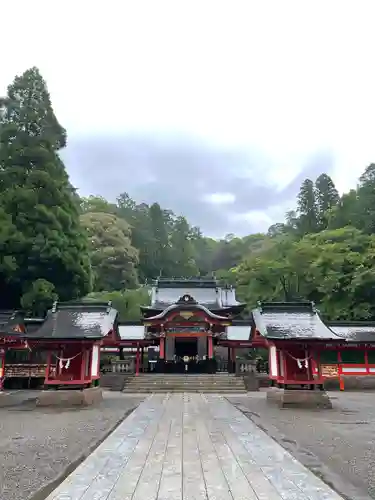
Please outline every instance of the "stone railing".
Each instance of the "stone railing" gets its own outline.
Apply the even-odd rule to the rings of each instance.
[[[219,372],[227,372],[228,370],[228,361],[223,359],[221,359],[217,361],[216,370]]]
[[[255,373],[256,371],[256,362],[253,360],[236,360],[236,374],[239,375],[245,375],[249,373]]]
[[[111,366],[110,364],[111,370],[109,370],[113,373],[134,373],[135,371],[135,360],[131,359],[127,359],[129,360],[120,360],[112,361]]]

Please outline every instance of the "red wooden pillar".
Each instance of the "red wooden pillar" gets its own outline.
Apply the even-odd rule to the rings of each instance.
[[[236,351],[235,347],[232,347],[231,350],[231,359],[233,364],[235,365],[236,363]]]
[[[279,351],[282,358],[283,368],[283,383],[285,383],[285,381],[289,380],[289,365],[287,357],[288,355],[288,351],[282,349]]]
[[[308,380],[314,381],[314,350],[313,352],[311,348],[307,348],[306,351],[305,357],[307,360],[307,368]]]
[[[5,363],[6,349],[1,349],[0,352],[0,392],[4,390],[5,372]]]
[[[341,351],[338,351],[338,360],[339,368],[338,366],[339,376],[339,387],[340,391],[344,391],[345,387],[344,381],[342,377],[342,360]]]
[[[144,369],[144,348],[142,345],[141,352],[141,370],[142,372],[146,371]]]
[[[208,358],[211,359],[213,358],[213,340],[212,335],[209,335],[208,338]]]
[[[88,355],[92,356],[92,349],[93,349],[92,347],[90,351],[86,351],[85,349],[82,350],[81,357],[80,378],[83,383],[85,379],[85,372],[86,356]]]
[[[320,359],[321,355],[321,351],[320,350],[316,352],[316,361],[317,375],[320,381],[321,377],[322,379],[321,367],[321,363]]]
[[[139,344],[137,344],[136,359],[136,371],[135,375],[138,376],[139,374],[140,358],[140,353]]]
[[[47,363],[45,375],[45,381],[47,381],[49,379],[51,366],[51,359],[52,355],[50,351],[48,351],[47,356]]]
[[[160,344],[159,355],[159,359],[164,359],[165,355],[165,337],[160,337]]]

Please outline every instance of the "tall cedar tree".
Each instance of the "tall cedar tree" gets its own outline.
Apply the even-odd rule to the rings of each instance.
[[[180,216],[176,218],[171,236],[171,245],[173,252],[175,267],[173,275],[176,276],[183,276],[188,277],[195,276],[199,273],[195,262],[194,241],[191,233],[191,229],[185,217]]]
[[[331,177],[323,173],[317,179],[315,183],[315,191],[317,214],[319,229],[322,230],[326,229],[328,226],[329,218],[331,210],[338,205],[340,199],[339,194]]]
[[[375,164],[370,164],[360,178],[360,183],[357,192],[357,196],[358,204],[357,209],[359,214],[358,221],[358,227],[368,234],[375,234]]]
[[[170,259],[169,256],[169,238],[167,220],[168,220],[165,212],[163,211],[158,203],[153,203],[149,209],[149,215],[153,236],[153,242],[152,246],[149,250],[152,257],[151,261],[154,267],[153,274],[155,278],[160,275],[167,276],[167,270]]]
[[[21,296],[26,293],[31,303],[30,294],[35,287],[34,282],[41,279],[46,285],[42,288],[56,291],[60,299],[64,300],[81,297],[91,290],[91,271],[87,245],[87,239],[81,228],[79,220],[79,200],[70,182],[63,163],[57,152],[66,145],[66,133],[54,114],[46,84],[38,70],[34,67],[17,77],[8,88],[7,95],[0,103],[0,208],[10,217],[13,230],[9,243],[1,241],[0,246],[5,244],[7,252],[13,256],[13,270],[7,273],[1,265],[0,274],[1,296],[8,299],[7,307],[18,307],[22,302]],[[52,283],[52,288],[45,283]]]
[[[317,206],[315,194],[315,190],[314,183],[309,179],[307,179],[302,183],[298,197],[298,220],[297,224],[298,232],[302,235],[317,232],[318,228],[318,223]]]

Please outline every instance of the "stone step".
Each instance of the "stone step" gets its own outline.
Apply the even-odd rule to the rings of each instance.
[[[195,380],[204,381],[208,381],[212,382],[213,381],[222,382],[231,381],[242,380],[242,377],[238,377],[232,376],[234,377],[226,376],[225,377],[219,376],[198,376],[194,375],[188,376],[183,375],[181,376],[176,375],[172,376],[160,376],[144,375],[140,374],[137,376],[132,376],[131,379],[143,380],[147,381],[154,380],[162,381],[166,380],[171,381],[183,381],[190,382]]]
[[[176,386],[183,387],[187,386],[214,387],[243,387],[245,383],[227,383],[223,384],[215,383],[204,383],[198,382],[184,383],[178,382],[180,383],[171,383],[149,382],[149,383],[133,381],[129,381],[126,386],[132,385],[141,386],[158,386],[167,387]]]
[[[222,392],[242,391],[246,392],[245,387],[213,387],[191,386],[179,387],[173,386],[169,387],[163,386],[165,387],[155,386],[157,387],[147,386],[142,387],[136,386],[127,386],[122,390],[133,391],[165,391],[167,392],[172,391],[183,392],[187,390],[201,391],[203,392],[207,391]]]
[[[162,374],[146,373],[148,374],[130,375],[125,376],[118,374],[118,383],[115,382],[116,374],[111,374],[107,378],[111,383],[112,390],[121,390],[126,393],[142,393],[146,394],[153,393],[182,393],[186,392],[195,393],[246,393],[246,387],[242,377],[237,377],[233,374],[222,373],[218,374]],[[121,380],[124,379],[124,384],[121,388]]]
[[[234,385],[243,385],[243,382],[202,382],[194,380],[190,382],[180,382],[178,381],[174,382],[170,382],[168,381],[164,382],[156,380],[156,381],[152,380],[148,381],[139,380],[129,380],[128,384],[145,385],[211,385],[217,386]]]
[[[146,388],[142,389],[130,388],[127,387],[121,392],[126,393],[137,393],[141,394],[158,393],[210,393],[218,394],[216,393],[223,394],[245,394],[247,390],[239,388],[235,388],[223,390],[213,389],[212,388],[208,389],[196,388],[188,387],[180,389],[173,388],[167,389],[159,389],[150,388],[146,389]]]

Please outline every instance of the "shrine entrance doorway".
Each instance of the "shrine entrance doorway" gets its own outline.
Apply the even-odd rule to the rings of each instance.
[[[198,339],[194,337],[189,337],[185,338],[175,338],[175,353],[176,359],[182,359],[186,356],[190,358],[195,358],[198,354]]]

